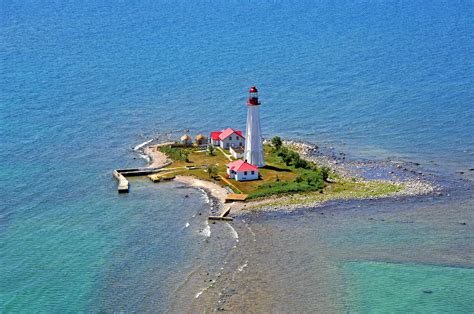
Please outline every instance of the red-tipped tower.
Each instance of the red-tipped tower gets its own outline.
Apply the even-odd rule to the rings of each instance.
[[[249,97],[247,102],[248,108],[245,146],[244,159],[249,163],[258,167],[262,167],[265,166],[263,144],[261,133],[260,118],[259,111],[260,107],[260,103],[258,97],[258,91],[256,87],[252,86],[249,90]]]
[[[251,86],[249,90],[249,97],[247,103],[250,106],[260,105],[258,98],[258,91],[256,87],[257,86]]]

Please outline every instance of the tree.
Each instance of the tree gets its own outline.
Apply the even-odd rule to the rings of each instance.
[[[180,158],[182,161],[189,162],[188,155],[189,157],[189,151],[184,149],[180,151]]]
[[[216,166],[211,165],[207,167],[207,171],[209,176],[209,178],[214,178],[217,174],[218,171]]]
[[[272,146],[276,149],[274,150],[279,150],[282,146],[282,139],[278,136],[276,136],[272,138],[271,141]]]
[[[294,160],[293,159],[293,163],[295,167],[296,168],[300,168],[307,169],[309,166],[307,161],[303,159],[298,156],[299,157]]]
[[[323,167],[319,170],[321,174],[324,181],[327,181],[329,177],[330,170],[331,169],[327,167]]]
[[[215,149],[213,145],[208,145],[207,149],[207,153],[211,156],[215,155],[214,154]]]

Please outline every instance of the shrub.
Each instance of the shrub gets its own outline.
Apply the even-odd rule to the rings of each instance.
[[[331,170],[327,167],[323,167],[319,169],[319,173],[320,172],[322,177],[324,181],[327,181],[329,177],[330,171]]]
[[[282,146],[282,139],[278,136],[276,136],[272,138],[271,141],[272,146],[276,149],[274,150],[279,150]]]
[[[183,161],[188,162],[188,158],[189,152],[186,148],[176,147],[167,146],[163,146],[159,148],[161,152],[162,152],[171,158],[171,159],[179,161]]]
[[[308,169],[311,167],[311,163],[307,162],[306,160],[302,159],[298,153],[285,147],[281,146],[277,151],[277,154],[287,166],[293,165],[295,168],[299,168]]]
[[[294,164],[295,168],[300,168],[307,169],[309,168],[309,164],[306,160],[302,159],[298,156],[298,158],[297,159],[293,161],[293,166]]]
[[[300,183],[304,181],[304,177],[300,175],[301,176],[297,176],[294,181],[297,183]]]
[[[278,156],[280,156],[287,166],[290,166],[291,164],[295,165],[294,164],[298,159],[300,159],[299,154],[286,148],[283,148],[279,150]]]
[[[207,171],[209,176],[209,178],[215,178],[217,176],[218,170],[216,166],[213,166],[211,165],[207,167]]]
[[[315,189],[322,189],[324,186],[324,181],[322,176],[319,172],[309,171],[295,178],[294,182],[299,183],[303,183]]]
[[[213,145],[208,145],[207,150],[208,155],[213,156],[215,151],[215,149]]]

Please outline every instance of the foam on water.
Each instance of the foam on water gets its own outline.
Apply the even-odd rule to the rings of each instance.
[[[201,236],[210,237],[211,235],[211,229],[209,224],[206,219],[206,224],[204,228],[200,230],[199,234],[203,235]]]
[[[208,194],[207,191],[206,191],[203,189],[199,188],[198,191],[199,189],[202,193],[202,198],[205,203],[208,204],[210,203],[210,199]]]
[[[139,156],[148,162],[150,162],[150,160],[151,160],[149,156],[145,154],[139,154]]]
[[[233,238],[237,241],[235,242],[239,242],[239,236],[236,230],[228,223],[225,224],[230,228],[232,237]]]
[[[246,260],[243,264],[239,266],[237,270],[239,271],[237,272],[242,272],[244,269],[245,268],[248,266],[248,261]]]
[[[155,139],[152,139],[148,140],[135,146],[133,149],[134,151],[135,149],[135,151],[140,149],[153,141]]]

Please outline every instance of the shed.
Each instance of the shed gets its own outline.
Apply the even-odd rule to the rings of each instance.
[[[192,139],[188,134],[184,134],[180,139],[181,143],[187,146],[193,145],[192,144]]]
[[[206,145],[207,143],[207,137],[202,134],[198,134],[195,138],[195,141],[196,145],[200,146],[202,145]]]

